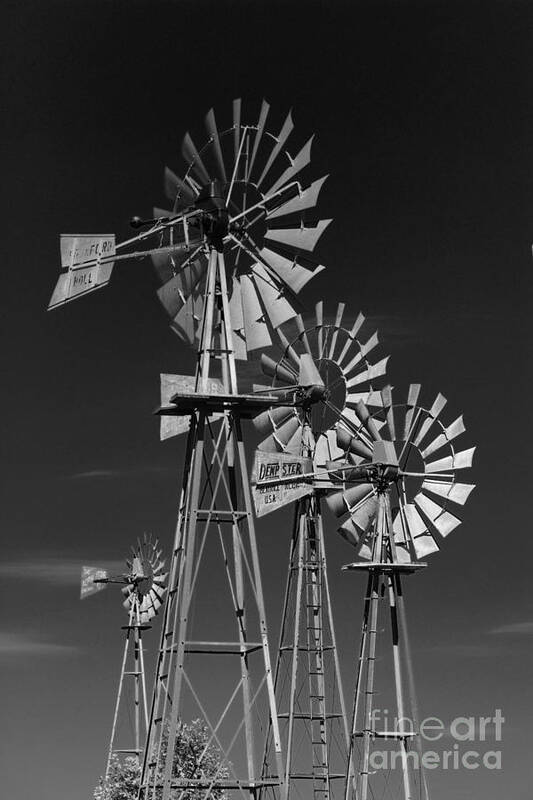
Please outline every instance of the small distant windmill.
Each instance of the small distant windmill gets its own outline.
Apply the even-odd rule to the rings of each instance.
[[[382,358],[376,364],[370,361],[379,343],[377,332],[364,336],[364,316],[360,313],[353,324],[343,324],[345,305],[340,302],[332,318],[324,318],[322,302],[316,306],[314,319],[305,322],[299,314],[296,318],[297,333],[290,339],[278,328],[281,356],[277,362],[263,353],[261,360],[263,372],[273,380],[267,391],[280,397],[279,404],[254,418],[254,425],[265,438],[258,447],[253,478],[256,512],[261,516],[293,502],[295,510],[290,546],[287,582],[275,674],[275,685],[283,744],[286,754],[285,797],[295,797],[312,789],[314,800],[328,800],[342,793],[349,748],[348,722],[344,702],[330,595],[322,514],[322,499],[331,486],[326,464],[345,453],[337,444],[336,429],[338,423],[357,431],[356,405],[363,399],[368,403],[382,404],[381,394],[373,388],[384,374],[388,358]],[[267,745],[264,767],[269,765],[271,754]],[[275,485],[276,479],[284,476],[288,482]],[[300,482],[307,472],[308,482]]]
[[[112,576],[105,570],[95,567],[83,566],[80,595],[82,599],[102,590],[109,584],[122,585],[123,605],[128,612],[128,624],[121,627],[126,633],[120,675],[106,765],[105,777],[108,778],[112,755],[133,755],[139,764],[147,728],[148,712],[142,633],[151,628],[150,622],[158,612],[164,597],[166,576],[157,539],[145,534],[132,549],[132,555],[126,562],[127,572],[121,575]],[[121,712],[125,719],[133,717],[134,735],[133,746],[117,748],[115,744],[118,733]],[[131,707],[126,710],[123,694],[125,678],[133,678],[133,715]]]

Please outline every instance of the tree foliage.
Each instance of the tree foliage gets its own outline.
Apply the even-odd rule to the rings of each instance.
[[[180,723],[176,739],[173,763],[173,778],[191,778],[224,779],[229,775],[227,762],[224,763],[219,747],[211,741],[209,729],[197,718],[190,723]],[[94,791],[94,800],[137,800],[140,776],[140,768],[137,757],[128,756],[121,760],[117,754],[112,754],[107,777],[103,776]],[[202,800],[205,796],[205,789],[197,789],[189,790],[175,789],[171,796],[185,800]],[[161,745],[160,768],[165,764],[168,743],[168,729],[164,729]],[[208,796],[214,800],[225,800],[226,794],[223,789],[214,788]]]

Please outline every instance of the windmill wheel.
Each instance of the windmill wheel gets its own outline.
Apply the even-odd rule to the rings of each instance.
[[[288,341],[282,331],[277,330],[283,352],[278,362],[263,354],[261,359],[262,371],[272,379],[272,387],[293,387],[302,383],[302,376],[306,371],[306,364],[311,366],[311,392],[308,404],[297,408],[286,406],[276,407],[264,412],[254,419],[255,426],[266,437],[259,446],[260,450],[313,456],[315,467],[325,467],[327,462],[342,453],[336,442],[335,426],[341,421],[349,427],[357,423],[355,409],[361,399],[371,406],[382,405],[381,394],[373,390],[373,382],[385,374],[388,356],[372,365],[368,357],[378,344],[377,331],[365,341],[360,340],[359,333],[365,320],[361,313],[351,328],[342,325],[345,304],[339,302],[334,322],[324,321],[322,302],[318,302],[314,324],[306,327],[300,315],[295,318],[299,333],[292,342]],[[317,381],[312,380],[313,369]],[[323,387],[317,387],[316,382],[321,382]]]
[[[465,431],[462,415],[446,427],[439,419],[447,401],[440,393],[429,409],[418,404],[420,385],[412,384],[409,389],[407,403],[393,404],[390,386],[382,390],[382,408],[372,414],[363,401],[355,407],[358,423],[347,427],[340,419],[336,432],[338,445],[345,453],[344,458],[330,464],[331,469],[344,463],[344,469],[339,471],[345,482],[344,488],[330,495],[326,502],[337,517],[347,518],[338,530],[358,551],[361,558],[382,560],[382,555],[374,552],[377,517],[380,497],[386,499],[392,530],[390,559],[401,562],[418,559],[439,550],[439,541],[457,527],[461,522],[452,509],[465,503],[475,485],[457,482],[457,471],[471,467],[475,448],[459,451],[455,450],[455,439]],[[358,481],[348,485],[352,476]]]
[[[150,621],[157,613],[161,605],[165,591],[165,583],[167,575],[163,572],[165,563],[161,558],[162,552],[159,548],[158,539],[152,540],[151,535],[144,535],[142,541],[138,539],[136,547],[132,547],[132,558],[126,561],[128,571],[127,584],[121,589],[125,598],[123,605],[129,612],[136,603],[138,616],[137,621],[142,624]]]
[[[163,285],[157,294],[172,318],[171,327],[192,346],[199,337],[209,247],[225,252],[235,355],[245,360],[248,352],[272,345],[270,331],[296,315],[290,300],[322,267],[304,254],[311,253],[330,221],[306,217],[306,212],[315,207],[325,176],[309,184],[300,182],[303,171],[310,163],[312,136],[294,156],[286,147],[294,126],[290,111],[279,130],[269,126],[269,104],[263,100],[258,116],[244,122],[241,115],[241,100],[234,100],[232,125],[219,131],[212,108],[205,117],[207,140],[198,150],[188,132],[183,140],[182,153],[186,165],[183,178],[165,168],[165,192],[172,205],[169,210],[154,208],[155,218],[172,218],[192,209],[207,212],[200,222],[191,219],[190,250],[179,255],[157,254],[151,258]],[[172,244],[175,233],[170,228],[161,239],[161,245]]]

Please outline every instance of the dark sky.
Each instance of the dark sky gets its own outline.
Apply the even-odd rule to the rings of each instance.
[[[322,216],[334,218],[318,249],[327,269],[303,291],[306,308],[322,298],[330,312],[343,300],[354,318],[359,309],[380,329],[384,352],[391,352],[390,381],[404,391],[410,381],[421,381],[428,401],[440,390],[449,400],[448,422],[464,411],[467,428],[463,446],[479,445],[470,479],[478,484],[458,528],[425,572],[410,579],[406,587],[421,708],[424,716],[493,715],[495,707],[503,710],[503,770],[432,772],[433,799],[529,798],[531,775],[533,601],[529,571],[533,553],[530,498],[532,238],[532,9],[526,2],[203,2],[55,2],[5,2],[2,32],[3,182],[3,446],[0,662],[3,692],[2,774],[5,797],[86,800],[104,766],[125,615],[112,589],[80,605],[77,582],[81,563],[119,562],[139,533],[150,529],[168,547],[172,536],[182,443],[160,444],[152,409],[157,404],[159,371],[191,372],[192,356],[168,328],[148,263],[117,265],[109,288],[48,315],[45,310],[59,270],[59,232],[116,232],[119,239],[129,235],[128,218],[163,202],[162,166],[180,167],[179,144],[187,128],[203,139],[202,118],[211,106],[229,122],[232,98],[241,96],[253,119],[264,96],[280,120],[291,106],[301,143],[314,131],[313,178],[330,173],[319,204]],[[345,681],[351,691],[363,582],[338,570],[352,555],[327,517],[330,566]],[[258,526],[271,628],[276,626],[290,519],[282,515]]]

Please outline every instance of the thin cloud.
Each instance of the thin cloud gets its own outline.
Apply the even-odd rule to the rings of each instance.
[[[153,465],[146,465],[132,468],[100,468],[78,472],[64,476],[68,480],[109,480],[118,479],[134,475],[145,474],[160,474],[168,470],[164,467]]]
[[[7,632],[0,632],[0,658],[15,658],[19,656],[60,656],[71,655],[77,652],[77,648],[68,645],[60,644],[38,639],[26,634]]]
[[[436,652],[459,658],[485,658],[494,655],[494,649],[491,645],[485,644],[453,643],[440,645],[430,648],[431,652]]]
[[[98,479],[105,479],[121,477],[126,471],[99,469],[94,470],[86,471],[73,474],[67,477],[73,480]]]
[[[503,635],[510,635],[529,636],[533,635],[533,621],[527,621],[525,622],[515,623],[504,625],[489,631],[490,634]]]
[[[80,585],[82,566],[86,563],[79,560],[55,558],[48,558],[39,560],[6,562],[0,563],[0,575],[2,579],[22,580],[50,584],[57,586],[76,586]],[[124,569],[124,561],[104,561],[100,562],[96,559],[91,559],[90,563],[101,567],[114,574],[120,574]]]

